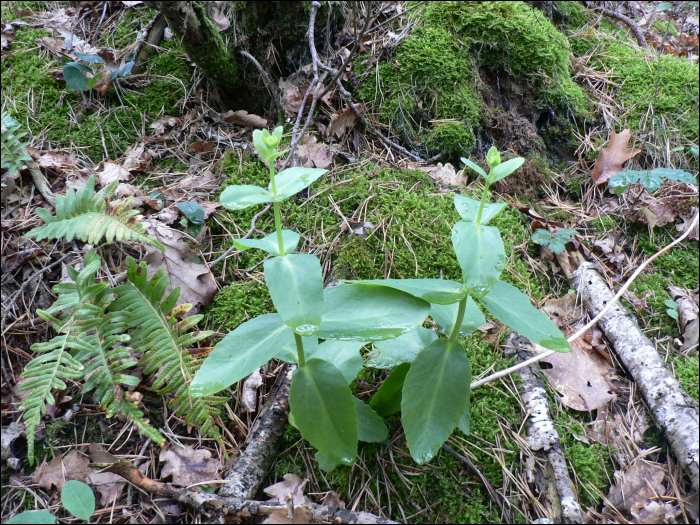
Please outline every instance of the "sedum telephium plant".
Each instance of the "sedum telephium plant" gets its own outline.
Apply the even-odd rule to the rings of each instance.
[[[279,203],[315,182],[327,170],[293,167],[275,175],[273,167],[282,133],[280,126],[271,134],[266,131],[254,131],[254,144],[260,157],[269,163],[271,180],[267,189],[248,185],[228,187],[221,195],[221,203],[230,210],[240,210],[256,204],[273,202],[276,232],[259,240],[241,239],[233,241],[239,249],[259,248],[275,256],[264,262],[265,279],[277,313],[263,315],[246,322],[227,335],[208,356],[189,388],[192,395],[212,395],[244,378],[274,357],[297,365],[290,388],[290,421],[319,453],[315,454],[322,468],[328,471],[340,464],[351,464],[356,457],[358,441],[381,442],[389,437],[382,417],[400,411],[410,452],[418,463],[428,462],[457,427],[469,433],[471,366],[458,337],[471,333],[485,322],[481,308],[534,342],[553,350],[568,351],[569,346],[564,336],[547,316],[532,306],[526,295],[499,279],[505,263],[505,251],[498,229],[487,224],[505,208],[505,203],[487,203],[489,185],[513,173],[524,161],[519,158],[502,163],[495,147],[486,157],[491,168],[489,175],[469,160],[461,159],[486,179],[480,202],[458,195],[454,202],[463,220],[453,227],[452,242],[464,275],[463,282],[435,279],[391,279],[349,282],[324,289],[320,261],[311,254],[294,254],[300,235],[281,228]],[[392,370],[368,405],[353,396],[349,386],[363,366]],[[446,339],[421,326],[429,314]],[[375,347],[364,363],[359,350],[370,341]]]

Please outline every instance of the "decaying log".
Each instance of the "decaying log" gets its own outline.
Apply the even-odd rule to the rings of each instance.
[[[219,495],[247,499],[253,498],[259,491],[263,481],[274,461],[278,452],[278,447],[284,432],[288,418],[289,410],[289,390],[293,373],[296,367],[287,365],[280,373],[260,415],[247,436],[243,453],[227,477],[227,483],[220,488]]]
[[[555,523],[579,524],[583,522],[580,508],[574,487],[569,475],[563,448],[557,431],[553,425],[549,400],[536,363],[518,370],[521,382],[518,388],[527,414],[527,441],[534,455],[527,456],[526,467],[528,482],[545,493],[545,503]],[[514,332],[509,337],[505,347],[505,354],[507,358],[516,356],[520,362],[533,356],[532,346],[529,340]],[[537,459],[547,466],[541,468]]]
[[[281,512],[287,513],[295,511],[285,502],[266,502],[207,493],[160,482],[144,476],[129,460],[120,460],[114,463],[92,463],[91,467],[118,474],[135,486],[149,493],[169,498],[189,506],[204,516],[207,521],[223,523],[230,521],[238,521],[242,518],[262,517]],[[303,509],[310,523],[391,524],[397,523],[365,512],[357,512],[311,503],[307,503],[295,507]]]
[[[633,315],[618,302],[600,319],[599,325],[614,348],[616,353],[637,384],[657,425],[662,428],[681,467],[690,478],[693,490],[696,494],[699,488],[699,416],[698,403],[685,392],[659,355],[654,345],[641,331]],[[580,264],[574,275],[574,285],[590,315],[597,315],[613,299],[614,295],[598,272],[591,263],[585,262]]]

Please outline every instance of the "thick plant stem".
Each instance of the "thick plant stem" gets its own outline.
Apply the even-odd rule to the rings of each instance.
[[[484,206],[485,206],[486,200],[488,196],[490,183],[486,178],[485,180],[485,184],[476,218],[475,221],[476,224],[481,224],[481,218]]]
[[[298,333],[294,333],[295,340],[297,348],[298,354],[298,359],[299,367],[305,367],[305,358],[303,346],[303,342],[302,338]]]
[[[468,296],[467,294],[461,301],[460,300],[457,317],[455,324],[451,333],[449,337],[448,342],[449,348],[453,345],[459,335],[462,324],[464,318]]]
[[[273,208],[275,224],[279,248],[279,252],[280,256],[285,256],[285,252],[284,248],[282,232],[280,208],[278,202],[273,202]],[[274,164],[274,159],[269,161],[270,165],[269,169],[271,182],[272,193],[275,194],[277,193],[276,189],[276,185],[274,169],[273,162]]]

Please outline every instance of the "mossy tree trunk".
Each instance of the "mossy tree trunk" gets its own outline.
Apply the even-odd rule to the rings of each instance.
[[[206,15],[204,7],[198,2],[176,1],[147,1],[146,4],[160,12],[166,19],[170,28],[181,40],[181,44],[189,57],[216,86],[221,96],[222,105],[232,109],[243,107],[246,99],[250,99],[249,91],[242,79],[236,59],[230,55],[223,40],[218,31]]]

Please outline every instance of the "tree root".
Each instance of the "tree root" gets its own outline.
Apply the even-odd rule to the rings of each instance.
[[[577,495],[568,473],[567,463],[559,436],[552,422],[550,404],[536,363],[519,370],[521,381],[519,389],[528,417],[527,441],[533,454],[528,456],[526,462],[527,482],[545,494],[545,505],[555,523],[579,524],[583,522]],[[520,361],[533,356],[531,342],[513,331],[507,341],[505,354],[507,358],[517,355]]]
[[[639,44],[643,48],[647,48],[648,46],[641,30],[637,24],[627,16],[621,14],[602,7],[587,5],[587,8],[593,10],[600,12],[606,16],[622,22],[630,28]],[[586,2],[586,4],[591,4],[591,2]]]
[[[621,361],[638,385],[643,396],[657,425],[662,428],[679,463],[691,480],[692,488],[696,495],[699,488],[699,414],[698,405],[681,387],[658,353],[654,345],[641,331],[633,315],[625,308],[617,303],[599,320],[599,325],[614,348]],[[595,315],[608,305],[614,295],[601,276],[589,262],[583,262],[574,273],[574,286],[578,291],[586,308],[591,315]]]

